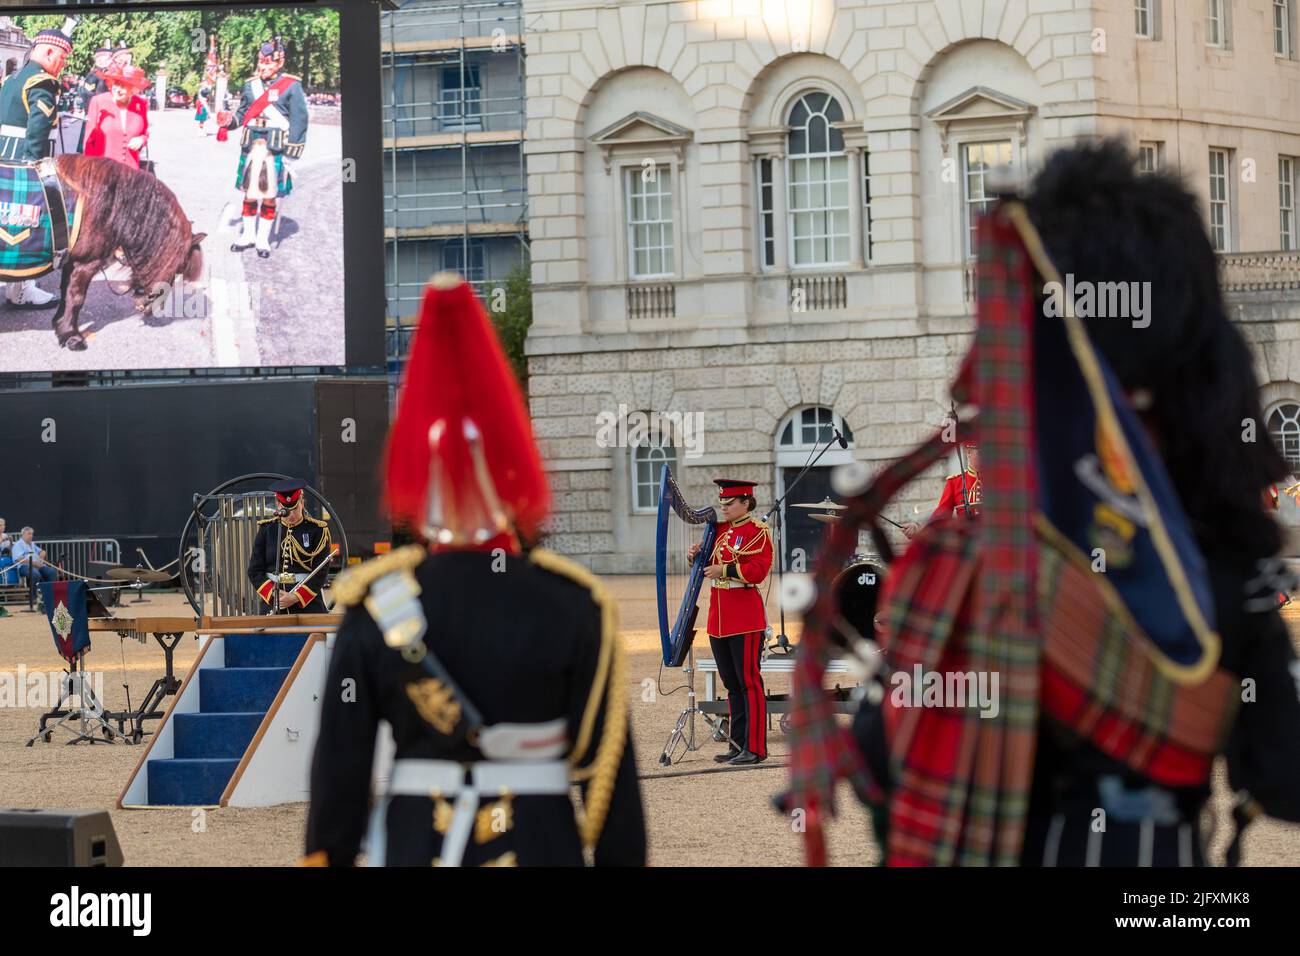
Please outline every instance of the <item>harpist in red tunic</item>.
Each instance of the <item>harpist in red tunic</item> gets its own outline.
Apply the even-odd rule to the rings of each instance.
[[[136,169],[140,169],[140,152],[148,142],[148,109],[146,101],[133,92],[148,85],[147,77],[141,68],[135,66],[115,67],[101,74],[110,85],[110,91],[96,95],[90,101],[87,108],[83,153],[88,156],[105,156]]]
[[[766,697],[761,672],[761,662],[767,627],[761,585],[770,571],[773,560],[772,537],[767,525],[751,515],[756,505],[753,481],[716,479],[723,519],[717,526],[717,537],[704,574],[709,579],[710,601],[707,630],[719,674],[728,692],[730,748],[714,760],[742,765],[766,760]]]

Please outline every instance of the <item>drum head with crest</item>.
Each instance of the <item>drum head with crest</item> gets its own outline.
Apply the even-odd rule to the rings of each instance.
[[[883,562],[875,560],[856,560],[837,575],[832,585],[839,617],[857,632],[844,633],[844,627],[837,621],[831,635],[833,640],[847,646],[851,638],[859,637],[871,640],[875,639],[874,621],[877,610],[879,594],[884,581],[885,569]]]

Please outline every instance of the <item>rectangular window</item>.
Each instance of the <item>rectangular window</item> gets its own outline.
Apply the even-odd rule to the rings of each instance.
[[[818,266],[847,264],[849,260],[850,211],[848,202],[849,180],[849,157],[843,154],[831,155],[791,156],[787,161],[789,184],[789,218],[792,253],[790,260],[792,266]]]
[[[442,246],[442,270],[460,273],[471,284],[480,283],[486,280],[485,251],[483,239],[469,239],[468,241],[456,240],[449,241]]]
[[[865,236],[864,237],[864,260],[869,264],[872,258],[872,227],[871,204],[872,198],[870,164],[870,154],[864,150],[862,154],[863,164],[863,200],[864,206],[863,215]]]
[[[1136,36],[1145,38],[1153,38],[1153,0],[1135,0]]]
[[[675,272],[673,234],[672,188],[672,172],[666,165],[657,164],[629,170],[627,174],[627,202],[629,275],[634,278],[645,278],[669,276]]]
[[[1012,145],[1010,141],[966,144],[963,148],[963,173],[965,196],[965,215],[966,255],[969,259],[975,255],[976,230],[979,216],[994,206],[995,198],[986,192],[986,177],[991,170],[1000,166],[1009,166],[1012,162]]]
[[[1154,173],[1160,168],[1161,150],[1161,143],[1148,141],[1138,143],[1138,168],[1140,173]]]
[[[1291,251],[1300,248],[1300,233],[1297,228],[1296,208],[1297,168],[1300,164],[1296,157],[1279,157],[1279,199],[1280,221],[1280,250]]]
[[[439,118],[443,130],[478,130],[482,129],[480,73],[476,65],[465,65],[463,69],[459,67],[446,67],[441,70],[437,105]]]
[[[1275,55],[1287,58],[1291,57],[1292,53],[1291,0],[1273,0],[1273,16]]]
[[[775,227],[773,166],[772,158],[762,158],[757,161],[758,200],[760,260],[764,267],[773,267],[775,263],[775,250],[776,246]]]
[[[1206,40],[1207,46],[1218,47],[1227,47],[1227,26],[1224,0],[1207,0]]]
[[[1231,237],[1230,228],[1230,191],[1229,170],[1231,165],[1229,151],[1215,148],[1209,151],[1209,192],[1210,232],[1214,249],[1218,252],[1230,252]]]

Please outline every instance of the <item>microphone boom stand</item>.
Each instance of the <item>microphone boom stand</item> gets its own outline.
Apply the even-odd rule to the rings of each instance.
[[[802,469],[791,482],[764,517],[765,522],[771,518],[773,514],[777,515],[778,540],[777,559],[778,594],[782,594],[783,577],[785,560],[784,545],[784,503],[799,482],[830,448],[832,444],[840,440],[837,431],[818,452],[816,456],[807,464]],[[788,648],[790,643],[785,631],[784,604],[779,600],[780,631],[777,637],[777,645],[782,648]]]

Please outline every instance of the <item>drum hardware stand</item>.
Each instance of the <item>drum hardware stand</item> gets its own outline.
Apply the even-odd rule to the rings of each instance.
[[[128,738],[118,730],[114,730],[109,721],[117,716],[104,710],[101,702],[95,696],[84,669],[84,651],[77,654],[61,684],[60,699],[52,710],[41,716],[37,732],[25,745],[30,748],[38,738],[50,743],[53,731],[62,728],[73,734],[73,738],[65,743],[70,745],[85,741],[93,744],[101,741],[94,734],[101,733],[106,742],[113,743],[115,736],[128,743]],[[74,686],[81,705],[75,710],[63,710],[64,703],[69,701],[74,692]],[[59,718],[51,727],[46,725],[51,718]],[[79,729],[72,727],[70,723],[79,723]]]
[[[136,597],[129,603],[132,605],[147,603],[143,596],[143,589],[148,586],[138,575],[133,582],[128,586],[136,592]]]
[[[695,684],[695,672],[694,653],[693,647],[688,650],[683,671],[687,679],[687,705],[680,713],[675,726],[659,758],[659,763],[663,766],[671,766],[679,743],[684,745],[682,759],[689,753],[700,750],[704,744],[697,742],[695,721],[698,714],[712,730],[712,734],[715,738],[720,729],[720,723],[716,725],[709,715],[699,709]],[[730,739],[728,734],[724,739]]]

